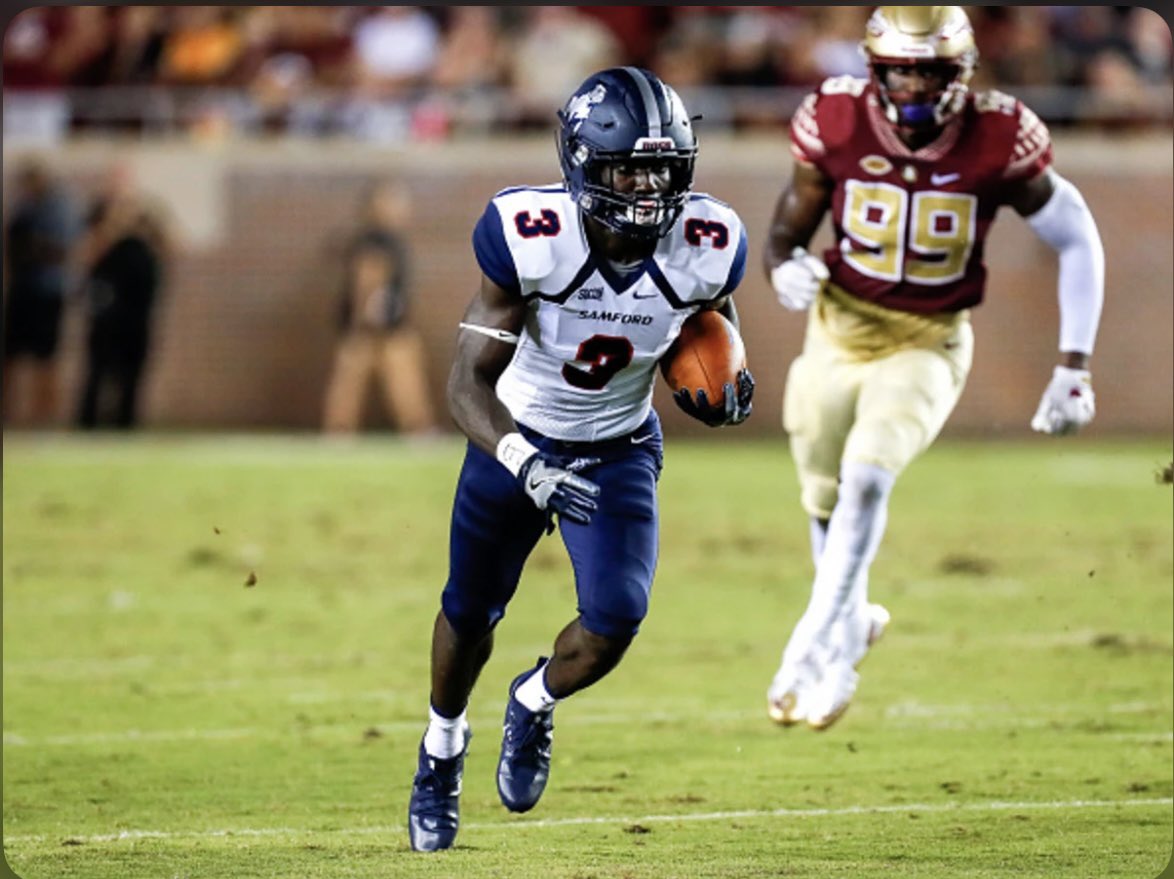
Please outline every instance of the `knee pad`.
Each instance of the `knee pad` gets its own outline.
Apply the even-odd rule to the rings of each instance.
[[[804,474],[801,492],[801,503],[805,511],[812,517],[825,520],[829,519],[838,499],[839,491],[839,480],[829,479],[811,474]]]
[[[642,590],[627,590],[622,599],[613,600],[607,610],[594,607],[580,607],[580,622],[587,631],[605,638],[630,641],[636,635],[648,609],[648,599]]]
[[[450,625],[461,637],[475,639],[482,637],[492,631],[504,615],[504,607],[486,605],[468,601],[454,590],[447,588],[442,592],[441,601],[442,610]]]

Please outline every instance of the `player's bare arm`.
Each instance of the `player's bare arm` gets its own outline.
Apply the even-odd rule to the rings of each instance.
[[[781,305],[790,310],[801,311],[809,307],[828,278],[828,270],[819,258],[808,253],[806,248],[832,203],[835,181],[823,173],[816,165],[797,159],[793,175],[778,199],[768,233],[764,256],[764,268]]]
[[[769,228],[764,256],[764,269],[768,278],[776,267],[791,258],[794,247],[806,248],[831,204],[834,181],[813,164],[796,160],[792,177],[778,198]]]
[[[1054,172],[1050,167],[1042,173],[1032,178],[1023,181],[1012,189],[1008,197],[1008,204],[1022,217],[1026,218],[1036,213],[1050,200],[1055,191]]]
[[[513,357],[518,338],[523,329],[526,312],[525,302],[515,294],[511,294],[483,275],[480,290],[470,304],[461,322],[454,359],[447,386],[447,397],[450,413],[458,427],[479,447],[490,454],[494,454],[502,437],[517,430],[514,419],[495,394],[497,380]]]

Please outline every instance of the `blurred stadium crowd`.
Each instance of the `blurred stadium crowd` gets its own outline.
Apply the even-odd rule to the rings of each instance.
[[[153,134],[342,136],[389,143],[550,128],[552,111],[590,71],[615,64],[647,65],[676,87],[712,126],[736,129],[784,125],[805,91],[828,75],[865,73],[858,47],[871,6],[538,6],[501,8],[489,6],[40,6],[21,11],[7,27],[3,53],[6,133],[51,140],[87,131]],[[1171,123],[1171,32],[1158,14],[1138,6],[970,6],[982,55],[975,87],[999,86],[1023,98],[1052,125],[1142,126]]]

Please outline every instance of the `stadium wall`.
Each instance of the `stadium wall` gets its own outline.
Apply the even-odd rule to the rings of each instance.
[[[200,143],[78,142],[54,149],[51,159],[78,191],[91,191],[112,161],[130,161],[146,190],[168,205],[182,244],[158,318],[144,401],[144,422],[151,427],[181,429],[316,430],[331,355],[339,280],[338,242],[353,221],[362,189],[377,175],[402,176],[414,191],[415,318],[427,342],[431,387],[440,411],[458,320],[480,277],[470,246],[470,232],[489,198],[506,185],[554,182],[559,174],[551,137],[393,149],[342,143]],[[1081,188],[1098,221],[1107,251],[1107,299],[1093,368],[1099,413],[1091,431],[1103,434],[1170,434],[1174,428],[1174,371],[1169,367],[1174,335],[1174,151],[1170,137],[1139,138],[1102,136],[1057,137],[1057,167]],[[975,311],[976,357],[970,381],[946,435],[1023,435],[1056,359],[1057,321],[1054,255],[1010,212],[995,225],[986,250],[990,274],[986,303]],[[702,140],[697,186],[737,207],[750,232],[750,266],[736,298],[757,389],[755,416],[738,434],[776,435],[787,364],[800,348],[804,321],[778,307],[760,268],[763,236],[776,195],[789,171],[790,156],[780,137]],[[70,402],[80,378],[83,336],[80,308],[68,316],[63,357]],[[704,435],[708,430],[679,414],[659,381],[656,400],[670,432]],[[372,427],[389,425],[372,395]],[[831,240],[826,222],[816,243]],[[6,170],[19,154],[5,150]]]

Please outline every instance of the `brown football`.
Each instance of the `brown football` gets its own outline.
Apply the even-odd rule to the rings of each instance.
[[[710,405],[720,405],[724,399],[724,384],[735,383],[739,371],[746,367],[746,356],[744,344],[738,331],[733,324],[717,311],[702,309],[689,317],[683,324],[679,335],[660,361],[661,372],[673,392],[687,386],[695,399],[698,389],[704,389]]]

